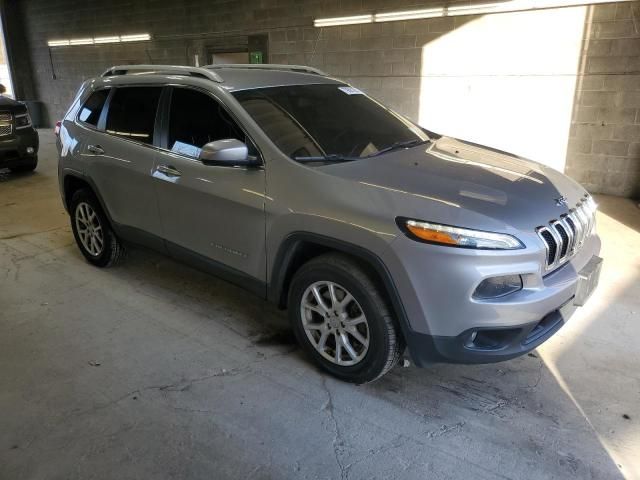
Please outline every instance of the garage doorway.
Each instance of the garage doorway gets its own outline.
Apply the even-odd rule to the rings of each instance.
[[[207,52],[207,64],[245,64],[249,63],[249,55],[247,51],[241,52]]]

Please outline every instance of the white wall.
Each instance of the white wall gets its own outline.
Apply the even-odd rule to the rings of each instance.
[[[422,46],[422,63],[419,119],[422,125],[435,131],[498,148],[541,162],[562,171],[564,170],[576,81],[579,65],[586,6],[560,9],[488,15],[473,20]]]

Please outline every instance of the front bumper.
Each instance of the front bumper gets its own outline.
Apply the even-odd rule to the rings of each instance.
[[[527,239],[524,243],[530,247],[521,250],[494,252],[483,252],[423,244],[399,237],[394,250],[403,254],[394,257],[400,261],[393,265],[398,269],[391,272],[397,285],[408,322],[404,334],[411,357],[419,367],[436,362],[459,363],[488,363],[511,359],[534,349],[558,331],[576,309],[574,303],[580,272],[600,249],[600,241],[596,234],[585,241],[581,249],[569,262],[550,273],[543,272],[544,253],[532,243],[535,239]],[[487,277],[517,274],[522,275],[524,288],[517,292],[498,298],[487,300],[475,300],[473,293],[478,284]],[[475,343],[486,344],[486,349],[469,342],[472,332],[477,332],[480,341]],[[410,261],[401,262],[404,257]]]
[[[508,360],[522,355],[536,348],[550,338],[562,327],[577,308],[570,302],[544,316],[540,321],[517,326],[507,327],[496,329],[472,328],[454,337],[438,336],[414,333],[408,343],[412,358],[418,366],[423,366],[433,363],[459,363],[466,364],[493,363]],[[489,345],[484,348],[473,347],[469,345],[469,339],[474,331],[481,335],[486,331]]]
[[[37,131],[32,128],[18,129],[10,135],[0,136],[0,168],[8,168],[17,167],[32,162],[37,155],[39,144],[39,139]],[[34,153],[28,153],[27,149],[32,148]]]

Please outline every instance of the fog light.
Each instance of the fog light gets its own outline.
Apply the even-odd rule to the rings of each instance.
[[[489,299],[501,297],[517,291],[521,290],[523,286],[521,275],[507,275],[488,278],[482,281],[475,290],[473,297],[479,299]]]
[[[34,152],[34,148],[32,147],[27,147],[26,149],[26,153],[30,155],[32,155]]]

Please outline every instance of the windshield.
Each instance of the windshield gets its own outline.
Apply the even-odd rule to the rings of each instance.
[[[428,136],[419,128],[381,105],[353,87],[339,84],[317,84],[259,88],[234,92],[233,95],[283,153],[295,160],[328,161],[352,160],[372,156],[398,148],[408,148],[428,141]]]

